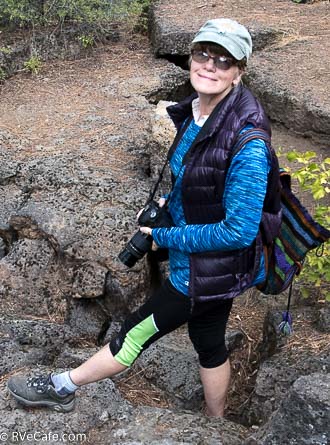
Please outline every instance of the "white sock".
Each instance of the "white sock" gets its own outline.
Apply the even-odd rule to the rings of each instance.
[[[56,390],[59,394],[69,394],[74,392],[80,387],[73,383],[70,377],[69,371],[67,371],[60,374],[52,374],[51,378]]]

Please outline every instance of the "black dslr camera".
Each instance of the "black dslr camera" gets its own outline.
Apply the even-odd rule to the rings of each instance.
[[[139,229],[133,236],[119,255],[118,257],[122,263],[128,267],[133,267],[139,259],[141,259],[151,248],[153,239],[151,235],[144,234]],[[167,210],[166,205],[162,207],[159,207],[158,203],[151,199],[144,208],[138,219],[138,225],[152,228],[157,227],[170,227],[174,225],[171,216]]]

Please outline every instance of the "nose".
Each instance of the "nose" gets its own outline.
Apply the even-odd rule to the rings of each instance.
[[[209,71],[215,72],[216,68],[215,66],[215,62],[213,58],[212,57],[208,57],[210,58],[205,63],[205,68]]]

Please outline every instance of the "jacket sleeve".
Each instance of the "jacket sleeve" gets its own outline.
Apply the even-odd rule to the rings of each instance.
[[[174,249],[189,253],[217,250],[231,250],[243,248],[251,245],[257,234],[262,214],[262,209],[267,187],[267,177],[270,167],[270,159],[268,150],[263,140],[256,139],[247,143],[233,158],[226,177],[223,199],[224,201],[225,217],[221,222],[212,224],[186,225],[181,227],[163,228],[156,228],[152,230],[152,236],[158,246]]]

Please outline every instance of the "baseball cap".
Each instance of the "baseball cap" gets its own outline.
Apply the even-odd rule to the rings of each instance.
[[[237,60],[242,60],[245,56],[247,60],[252,53],[252,41],[251,36],[247,29],[236,21],[231,19],[222,18],[218,19],[213,19],[206,22],[200,29],[193,39],[192,43],[203,42],[210,42],[215,43],[223,47]]]

